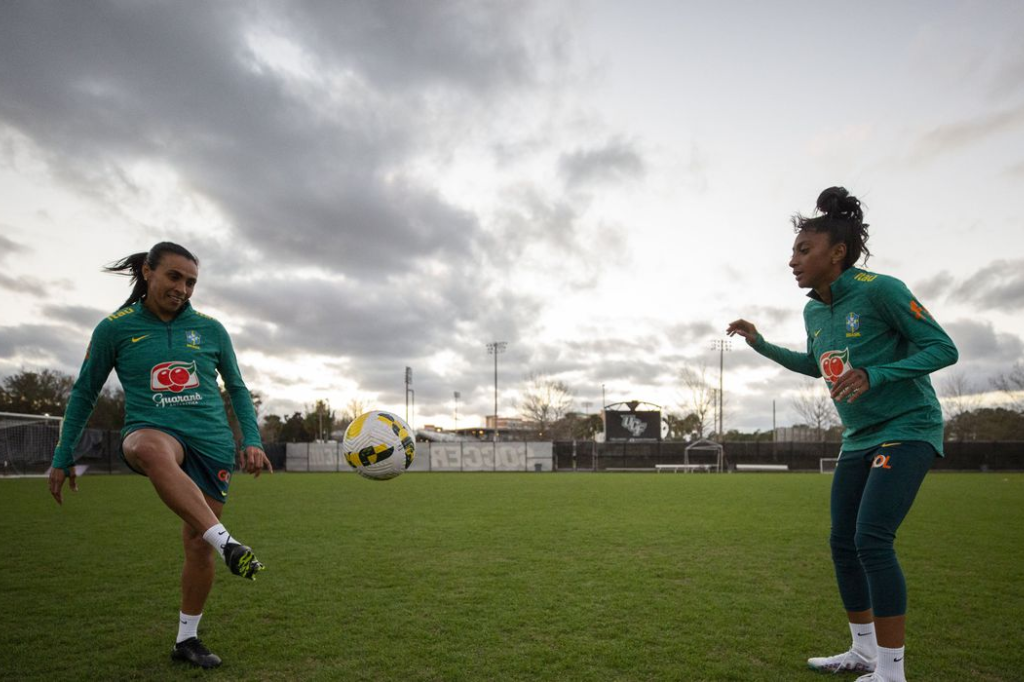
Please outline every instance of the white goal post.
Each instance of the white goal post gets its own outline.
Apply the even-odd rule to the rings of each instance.
[[[700,470],[721,473],[724,467],[724,449],[722,445],[713,441],[702,439],[687,446],[684,451],[684,458],[683,471],[690,471]],[[702,462],[692,462],[692,457],[703,458]]]
[[[820,458],[819,462],[820,466],[820,473],[825,474],[834,474],[839,458]]]
[[[63,418],[54,416],[0,412],[0,476],[17,476],[46,474],[59,439]]]

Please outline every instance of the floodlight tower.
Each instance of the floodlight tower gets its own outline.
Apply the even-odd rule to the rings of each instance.
[[[498,355],[504,352],[507,348],[507,342],[499,341],[486,343],[488,353],[494,355],[494,423],[493,442],[497,443],[498,423]]]
[[[731,351],[731,341],[726,339],[718,339],[712,341],[712,350],[719,350],[720,358],[720,367],[718,397],[718,422],[717,429],[720,441],[724,438],[723,423],[723,387],[724,365],[724,351]]]
[[[412,387],[412,368],[408,366],[405,369],[405,386],[406,410],[405,417],[406,423],[411,426],[409,406],[410,406],[410,396],[412,396],[413,404],[413,409],[415,409],[415,404],[414,391]]]

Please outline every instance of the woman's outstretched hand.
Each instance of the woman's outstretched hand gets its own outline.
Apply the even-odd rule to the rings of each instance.
[[[741,335],[750,346],[757,340],[759,335],[756,326],[752,323],[743,319],[739,319],[730,323],[727,328],[726,332],[728,336]]]

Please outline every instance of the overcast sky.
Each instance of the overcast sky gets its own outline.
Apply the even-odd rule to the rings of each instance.
[[[340,409],[351,399],[404,413],[404,368],[413,367],[417,425],[455,426],[453,392],[461,392],[459,427],[478,425],[493,410],[494,366],[486,342],[507,341],[499,362],[499,412],[514,416],[516,396],[532,373],[562,380],[575,392],[577,410],[635,398],[681,411],[680,369],[706,363],[716,384],[720,356],[709,348],[732,319],[746,317],[772,342],[803,348],[803,296],[788,268],[794,212],[810,213],[820,189],[841,184],[864,201],[871,234],[869,268],[904,280],[958,343],[961,373],[980,391],[1024,356],[1024,10],[1020,0],[865,2],[510,1],[506,2],[56,2],[13,0],[0,5],[0,375],[47,367],[76,374],[92,328],[128,296],[127,280],[101,273],[102,265],[165,239],[182,243],[202,260],[193,306],[221,320],[231,332],[248,385],[264,396],[264,413],[289,413],[324,398]],[[779,426],[799,421],[791,401],[807,384],[736,342],[725,356],[726,428],[769,429],[775,400]]]

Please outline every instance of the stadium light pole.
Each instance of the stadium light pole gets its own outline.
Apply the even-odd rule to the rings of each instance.
[[[406,423],[411,425],[409,421],[410,413],[409,414],[410,398],[410,394],[412,390],[412,368],[406,365],[405,370],[405,417]]]
[[[720,441],[724,440],[723,397],[724,356],[724,351],[731,351],[731,340],[716,339],[712,341],[712,350],[719,350],[720,358],[720,367],[718,397],[718,432]]]
[[[495,341],[486,344],[488,353],[494,355],[494,421],[493,442],[497,443],[498,423],[498,355],[507,349],[507,342]]]

